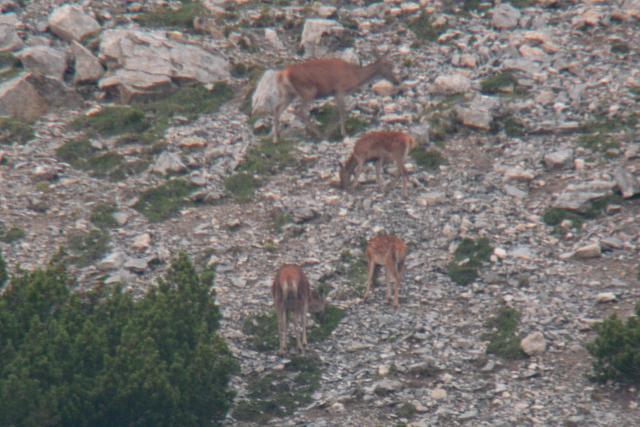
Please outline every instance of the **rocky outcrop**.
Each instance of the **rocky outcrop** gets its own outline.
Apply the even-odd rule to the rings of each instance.
[[[34,46],[22,50],[15,55],[21,62],[25,68],[35,74],[41,75],[57,79],[62,81],[67,67],[67,60],[65,52],[59,50],[51,47],[43,46]]]
[[[50,16],[48,22],[49,27],[52,32],[67,42],[76,41],[80,41],[89,36],[97,33],[101,30],[101,26],[92,16],[87,13],[79,6],[66,4],[60,7],[53,12]]]
[[[17,28],[20,23],[15,13],[0,14],[0,52],[9,51],[13,51],[21,48],[24,44],[17,31]]]

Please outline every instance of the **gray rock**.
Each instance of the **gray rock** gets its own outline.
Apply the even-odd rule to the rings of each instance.
[[[124,262],[123,267],[128,270],[138,273],[142,273],[146,271],[148,265],[147,261],[141,258],[135,258],[131,257]]]
[[[93,17],[88,14],[79,6],[66,4],[53,11],[49,18],[48,23],[49,27],[53,33],[57,35],[61,38],[69,42],[73,40],[79,41],[91,35],[98,33],[101,29],[100,25]]]
[[[185,171],[187,169],[185,165],[177,154],[171,153],[165,151],[159,155],[156,161],[150,170],[154,172],[158,173],[162,175],[166,175],[170,173],[177,173]]]
[[[569,166],[573,163],[574,153],[573,149],[563,149],[544,155],[544,162],[548,169],[558,169],[563,168]]]
[[[28,75],[23,75],[0,84],[0,115],[6,115],[15,117],[26,120],[32,120],[37,118],[44,114],[48,111],[48,106],[46,100],[40,96],[38,92],[28,80]]]
[[[601,247],[599,242],[595,242],[580,247],[575,250],[575,257],[583,259],[587,259],[600,257],[602,252]]]
[[[475,109],[460,107],[456,108],[456,112],[458,116],[464,125],[471,128],[483,130],[487,131],[491,129],[491,124],[493,120],[493,116],[489,111],[482,109]]]
[[[529,335],[521,340],[521,346],[523,350],[527,355],[532,356],[544,353],[546,350],[546,341],[543,334],[538,331]]]
[[[120,268],[124,264],[125,260],[125,254],[119,250],[115,250],[98,262],[97,268],[102,271],[107,271],[114,270]]]
[[[95,82],[99,80],[104,75],[104,69],[96,56],[89,50],[76,41],[72,41],[71,46],[75,61],[75,67],[74,83],[76,84],[80,83]]]
[[[19,58],[25,68],[35,74],[39,74],[60,80],[62,80],[67,66],[67,61],[66,54],[60,50],[45,46],[36,46],[26,48],[16,54],[16,57]]]
[[[614,176],[616,183],[622,194],[623,198],[630,198],[640,193],[640,185],[635,177],[630,173],[622,167],[618,167],[614,172]]]
[[[493,9],[492,14],[492,25],[499,29],[510,29],[515,28],[518,24],[519,20],[521,16],[521,12],[508,3],[504,3],[499,6]]]
[[[378,395],[387,395],[394,392],[398,391],[403,388],[403,384],[400,381],[386,378],[374,384],[373,389],[374,393]]]
[[[16,28],[20,23],[15,13],[0,14],[0,52],[9,51],[14,51],[22,48],[24,44],[22,40],[19,36]]]
[[[320,56],[328,52],[328,49],[321,46],[321,41],[324,36],[339,36],[344,32],[344,28],[341,23],[333,20],[323,19],[307,19],[305,21],[301,37],[301,45],[305,51],[305,57],[313,57]]]

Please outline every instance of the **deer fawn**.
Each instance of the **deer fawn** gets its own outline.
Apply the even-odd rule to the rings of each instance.
[[[390,304],[391,285],[391,279],[395,280],[394,301],[394,306],[398,308],[398,297],[407,249],[405,243],[394,235],[379,235],[370,239],[367,246],[366,253],[368,261],[368,271],[367,288],[363,297],[365,302],[369,294],[372,283],[376,265],[382,265],[386,268],[387,284],[386,302]]]
[[[285,264],[280,267],[273,281],[271,290],[277,315],[279,338],[279,354],[285,354],[287,350],[287,344],[288,322],[287,313],[292,313],[298,350],[302,352],[307,345],[306,322],[306,316],[308,312],[323,312],[327,302],[311,289],[308,279],[298,265]]]
[[[277,143],[279,139],[279,118],[282,113],[295,98],[300,98],[302,103],[301,108],[302,112],[297,114],[317,138],[321,135],[319,131],[309,118],[309,103],[314,100],[331,96],[335,96],[340,122],[340,128],[342,136],[346,136],[345,123],[345,96],[377,77],[382,77],[397,85],[399,81],[394,74],[391,62],[381,58],[363,67],[335,58],[321,58],[317,59],[311,59],[301,63],[290,65],[275,75],[277,97],[278,101],[271,109],[273,116],[273,142]]]
[[[402,195],[407,198],[407,184],[408,178],[404,163],[407,155],[416,145],[415,139],[411,136],[405,133],[396,131],[375,131],[363,135],[356,142],[352,153],[344,165],[340,163],[340,186],[345,190],[352,184],[352,188],[356,186],[358,178],[363,170],[365,163],[376,161],[376,180],[380,190],[383,191],[383,183],[381,173],[384,162],[394,161],[397,167],[397,179],[402,177]],[[354,176],[352,182],[350,182],[352,174]]]

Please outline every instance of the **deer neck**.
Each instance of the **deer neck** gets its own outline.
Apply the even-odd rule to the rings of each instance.
[[[375,62],[360,68],[356,76],[357,86],[359,87],[365,84],[374,78],[378,73],[378,64],[379,63]]]

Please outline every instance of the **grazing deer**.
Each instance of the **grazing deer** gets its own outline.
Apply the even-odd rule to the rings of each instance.
[[[343,189],[347,189],[351,185],[353,189],[358,183],[358,178],[364,168],[365,163],[370,162],[376,162],[376,180],[380,190],[383,191],[383,183],[381,173],[384,162],[394,161],[397,167],[397,179],[402,177],[402,195],[407,198],[407,184],[408,178],[404,163],[407,155],[416,145],[415,139],[411,136],[405,133],[396,131],[375,131],[363,135],[356,142],[352,153],[344,165],[340,163],[339,166],[340,185]],[[351,175],[354,175],[353,181],[351,183]]]
[[[386,268],[387,284],[386,302],[390,304],[391,285],[391,279],[395,280],[394,301],[394,306],[398,308],[398,297],[407,249],[405,243],[394,235],[379,235],[370,239],[367,246],[366,253],[368,261],[368,271],[367,288],[363,297],[365,302],[369,294],[372,283],[376,265],[382,265]]]
[[[393,65],[387,60],[382,58],[362,67],[337,58],[321,58],[317,59],[311,59],[298,64],[293,64],[276,73],[275,79],[276,87],[272,89],[272,93],[276,94],[278,102],[270,108],[273,115],[273,142],[277,143],[279,139],[279,118],[282,113],[296,97],[301,99],[301,112],[297,113],[311,132],[318,138],[321,134],[309,117],[309,103],[314,100],[331,96],[335,96],[340,122],[340,128],[342,136],[346,136],[345,123],[345,96],[377,77],[382,77],[397,85],[399,81],[393,72]]]
[[[327,302],[311,289],[308,279],[298,265],[285,264],[280,267],[273,281],[271,290],[277,315],[279,338],[279,354],[285,354],[287,350],[288,321],[287,314],[292,312],[298,349],[302,352],[307,345],[306,322],[306,316],[308,312],[323,312]]]

